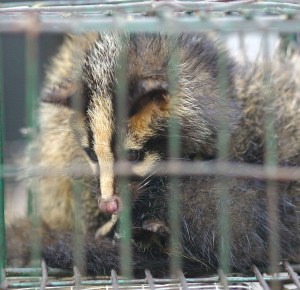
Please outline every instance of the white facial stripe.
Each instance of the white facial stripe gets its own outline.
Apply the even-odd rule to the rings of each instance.
[[[101,196],[104,201],[107,201],[111,199],[114,193],[114,181],[113,162],[114,162],[113,155],[110,150],[105,153],[105,151],[102,151],[103,154],[106,154],[106,159],[99,157],[97,158],[101,158],[100,161],[101,162],[100,169],[100,184]],[[100,153],[99,156],[101,156]]]
[[[114,190],[114,173],[113,169],[114,163],[114,157],[112,149],[112,139],[114,131],[112,100],[109,98],[99,97],[93,99],[93,104],[88,113],[90,117],[90,124],[94,139],[94,150],[98,158],[100,170],[100,184],[101,196],[103,200],[109,201],[115,193]],[[141,177],[151,173],[153,167],[160,159],[159,154],[146,152],[143,161],[133,167],[133,173]],[[127,133],[124,141],[124,147],[128,150],[141,150],[142,144],[142,140],[138,140],[134,135]]]
[[[91,129],[93,133],[94,139],[94,150],[98,158],[99,165],[100,169],[100,185],[101,195],[103,200],[110,200],[114,193],[114,175],[113,170],[114,158],[111,146],[112,137],[114,128],[113,119],[113,112],[112,103],[110,98],[102,96],[94,100],[92,108],[89,112],[91,123]]]

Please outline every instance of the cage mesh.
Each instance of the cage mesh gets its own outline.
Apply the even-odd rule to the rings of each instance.
[[[267,40],[269,32],[274,32],[289,35],[295,34],[300,24],[299,19],[300,4],[296,1],[258,1],[252,0],[226,1],[125,1],[55,1],[8,3],[0,5],[0,33],[5,34],[25,33],[26,37],[26,124],[30,129],[26,142],[30,143],[36,138],[38,122],[36,118],[36,112],[38,96],[38,59],[39,51],[38,38],[41,33],[79,33],[91,30],[105,31],[112,30],[122,33],[127,32],[158,32],[162,31],[173,32],[204,32],[215,31],[224,39],[231,33],[238,33],[240,37],[240,47],[244,46],[244,36],[250,32],[261,32]],[[40,260],[40,240],[33,241],[32,268],[7,268],[5,247],[4,190],[4,181],[17,178],[24,169],[7,163],[3,157],[4,147],[3,143],[5,126],[11,125],[3,123],[4,100],[3,87],[3,70],[0,69],[0,126],[1,130],[0,147],[0,268],[0,288],[51,289],[234,289],[278,289],[278,282],[283,282],[283,289],[299,289],[299,265],[290,265],[287,261],[278,265],[278,254],[276,235],[271,238],[271,265],[274,275],[262,274],[254,264],[252,273],[248,276],[228,274],[229,268],[228,245],[220,249],[223,263],[218,273],[208,277],[186,278],[180,269],[178,256],[171,261],[173,277],[166,279],[157,279],[145,268],[145,279],[132,279],[130,251],[130,212],[123,211],[121,220],[122,245],[121,249],[122,257],[121,271],[123,275],[118,276],[113,269],[110,277],[100,277],[88,278],[81,274],[77,266],[71,271],[47,268],[45,262]],[[230,224],[228,220],[226,204],[228,197],[227,179],[233,177],[251,177],[268,179],[268,189],[273,203],[269,204],[269,214],[275,216],[272,220],[276,220],[276,181],[300,180],[300,168],[277,167],[276,150],[274,146],[272,122],[273,112],[267,116],[265,124],[267,150],[265,166],[219,162],[215,164],[189,163],[173,160],[161,164],[154,174],[159,175],[167,173],[171,176],[170,182],[179,190],[178,179],[183,173],[190,176],[205,175],[219,175],[222,190],[218,193],[223,205],[219,214],[222,231],[220,235],[226,237]],[[29,192],[29,213],[35,227],[39,227],[40,221],[38,217],[38,184],[33,180],[40,176],[82,175],[85,169],[71,168],[67,171],[60,172],[57,168],[34,168],[29,172],[32,180]],[[171,229],[175,234],[179,228],[178,213],[179,207],[178,194],[175,189],[170,198]],[[126,188],[126,184],[132,173],[123,157],[114,169],[122,188]],[[228,120],[224,119],[219,122],[224,125],[218,141],[220,159],[226,155],[229,147],[226,133]],[[176,91],[177,75],[173,73],[177,64],[176,49],[170,60],[169,75],[172,90]],[[127,87],[125,65],[118,72],[118,96],[125,95]],[[173,158],[178,157],[179,145],[174,138],[169,151]],[[75,225],[74,233],[77,243],[76,253],[82,251],[82,241]],[[129,194],[125,189],[121,196],[126,208],[130,208]],[[266,40],[261,48],[265,59],[271,58]],[[174,252],[178,251],[178,237],[174,235],[171,242]],[[178,129],[170,119],[170,135],[177,135]],[[118,120],[125,119],[126,110],[119,110]],[[73,191],[80,193],[82,185],[75,183]],[[118,107],[125,108],[124,98],[119,98]],[[227,88],[226,79],[221,77],[220,82],[221,87]],[[278,231],[276,222],[270,225],[274,234]],[[125,63],[125,52],[120,53],[120,63]],[[80,201],[75,201],[76,211],[80,211]],[[220,70],[225,69],[220,55]],[[0,49],[0,68],[3,61]],[[80,217],[75,223],[80,228]],[[81,263],[75,253],[75,262]],[[266,75],[266,87],[269,82]]]

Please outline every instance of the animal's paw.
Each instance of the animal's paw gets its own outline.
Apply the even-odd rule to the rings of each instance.
[[[95,237],[96,239],[100,239],[104,237],[111,232],[111,231],[117,222],[118,220],[118,215],[115,215],[113,214],[110,221],[107,222],[96,231]]]
[[[170,231],[169,229],[162,221],[154,220],[145,220],[143,224],[143,229],[153,232],[165,237],[166,235],[167,237],[170,233]]]

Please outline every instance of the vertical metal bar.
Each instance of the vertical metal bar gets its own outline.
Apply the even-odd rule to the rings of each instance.
[[[179,269],[178,274],[182,288],[183,290],[187,290],[189,289],[188,284],[183,272],[180,270]]]
[[[269,270],[273,273],[279,273],[279,264],[280,256],[279,258],[280,248],[279,244],[278,211],[278,203],[277,182],[273,180],[267,181],[268,210],[269,232],[269,238],[270,250],[269,248],[270,265]],[[275,123],[275,116],[273,111],[266,109],[264,118],[265,140],[265,170],[273,172],[272,171],[276,170],[277,162],[277,145]],[[270,97],[273,93],[271,83],[271,66],[269,44],[269,34],[265,31],[263,35],[264,43],[263,41],[264,73],[265,100],[270,100]],[[273,281],[271,287],[273,289],[280,289],[280,285],[278,281]]]
[[[27,126],[31,129],[28,138],[28,143],[32,142],[36,136],[37,130],[37,117],[36,113],[38,94],[38,36],[37,31],[33,30],[31,31],[27,31],[26,36],[26,56],[25,54],[26,62],[25,78],[26,82],[26,100]],[[39,202],[38,201],[37,190],[38,180],[35,178],[33,178],[30,183],[31,183],[29,191],[29,214],[31,218],[33,231],[39,227],[40,221],[38,218],[38,206]],[[31,247],[31,263],[36,266],[40,265],[40,240],[37,236],[33,234],[33,241]],[[33,160],[36,153],[32,149],[29,153],[30,160]],[[34,22],[35,16],[32,21]]]
[[[145,270],[146,279],[148,283],[150,290],[154,290],[156,289],[152,275],[150,271],[149,270]]]
[[[298,276],[290,265],[286,260],[284,263],[285,268],[287,271],[290,277],[297,287],[299,290],[300,288],[300,282]]]
[[[168,213],[170,230],[171,234],[170,241],[171,256],[170,265],[171,274],[176,276],[181,267],[181,259],[180,236],[180,182],[178,176],[172,176],[169,178],[170,190],[170,194],[168,204]],[[173,26],[169,36],[169,52],[168,75],[169,91],[171,106],[175,106],[178,99],[177,90],[179,63],[179,54],[177,46],[177,42],[176,31],[173,33],[174,26]],[[171,114],[168,125],[168,159],[176,159],[180,158],[180,150],[181,146],[180,141],[180,126],[177,118]],[[171,18],[169,18],[167,25],[171,26]]]
[[[126,133],[126,126],[128,118],[128,111],[127,96],[128,92],[127,73],[127,60],[126,37],[121,28],[121,14],[117,19],[117,25],[120,42],[120,50],[117,71],[117,120],[118,132],[121,132],[116,137],[118,161],[126,161],[126,153],[124,149],[124,137]],[[131,230],[132,226],[131,215],[131,194],[128,185],[128,177],[119,177],[117,178],[118,182],[118,187],[120,191],[120,195],[122,202],[122,210],[120,214],[120,223],[121,245],[120,251],[121,257],[121,275],[127,278],[133,277],[132,268],[132,257],[131,240],[132,234]]]
[[[217,65],[218,71],[218,76],[217,78],[220,96],[219,97],[219,131],[217,143],[218,153],[218,160],[222,161],[226,160],[229,153],[230,132],[229,131],[229,114],[228,110],[229,106],[228,93],[229,84],[227,68],[228,68],[228,58],[225,52],[220,51],[218,55],[218,61]],[[219,233],[219,245],[220,267],[225,273],[230,273],[230,241],[231,237],[230,232],[231,232],[230,228],[229,209],[230,197],[229,192],[228,179],[224,177],[218,178],[216,191],[217,197],[220,202],[218,208],[218,220],[220,232]],[[222,39],[220,34],[220,39]]]
[[[4,148],[3,144],[4,140],[4,107],[3,84],[3,75],[2,52],[2,41],[1,43],[2,38],[0,38],[0,285],[4,280],[4,276],[2,277],[3,270],[6,266],[6,252],[5,229],[5,223],[4,202],[5,204],[4,179],[3,163],[4,161],[3,156]]]
[[[115,270],[112,270],[111,273],[111,278],[113,289],[113,290],[117,290],[119,289],[118,284],[118,278],[116,273]]]
[[[0,269],[0,289],[6,289],[8,288],[8,284],[7,282],[4,268]]]
[[[82,205],[81,195],[84,190],[84,186],[80,180],[74,179],[72,183],[72,189],[74,205],[74,220],[73,235],[72,240],[74,252],[74,265],[78,268],[84,271],[85,267],[84,243],[82,229],[82,212],[81,203]]]
[[[26,113],[27,125],[30,129],[30,133],[28,138],[28,142],[30,142],[36,137],[37,129],[37,116],[36,112],[38,96],[38,59],[39,55],[38,42],[38,34],[34,31],[28,31],[26,34],[26,49],[25,53],[26,53],[25,57],[26,63],[25,77],[26,85]],[[33,155],[33,151],[29,153]]]
[[[75,266],[73,267],[74,275],[75,289],[78,290],[80,289],[81,281],[81,275],[77,266]]]
[[[46,289],[48,277],[47,267],[45,262],[46,261],[42,260],[41,265],[42,277],[41,281],[40,290],[42,290]]]
[[[72,189],[74,206],[74,221],[72,241],[74,252],[74,264],[77,268],[73,271],[80,269],[84,271],[85,267],[84,242],[82,228],[82,193],[85,189],[84,187],[84,183],[81,178],[74,178],[71,185]],[[71,99],[71,107],[74,111],[79,113],[83,111],[83,105],[82,99],[79,93],[76,93]]]
[[[221,283],[223,286],[225,290],[229,290],[228,280],[222,269],[219,269],[218,272],[220,279]]]
[[[259,282],[263,288],[265,290],[271,290],[270,288],[264,279],[262,275],[256,266],[254,266],[253,269],[255,275]]]

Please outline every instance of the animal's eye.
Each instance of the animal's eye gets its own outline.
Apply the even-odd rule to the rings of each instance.
[[[141,161],[143,157],[143,155],[141,151],[135,150],[129,150],[127,153],[127,157],[128,161],[132,162]]]
[[[90,148],[84,148],[84,149],[86,153],[93,162],[98,162],[98,159],[96,154],[94,150]]]

